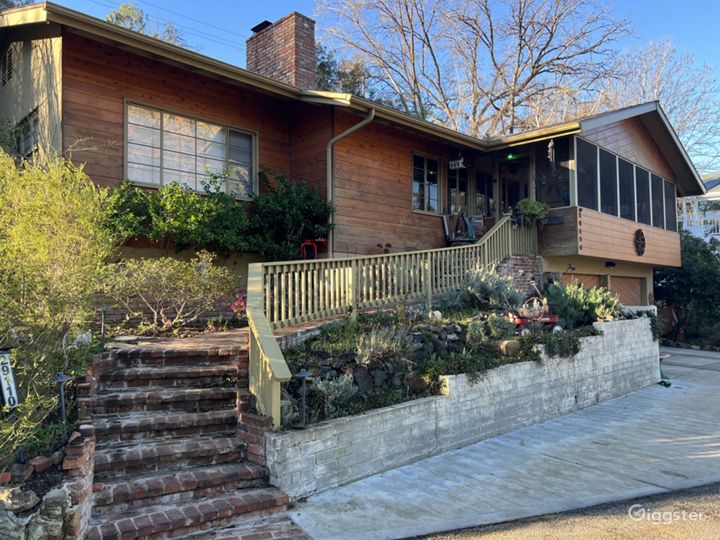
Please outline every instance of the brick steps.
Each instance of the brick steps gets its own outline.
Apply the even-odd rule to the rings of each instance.
[[[93,495],[94,515],[98,516],[132,510],[141,506],[165,504],[175,504],[224,492],[247,488],[265,487],[266,483],[266,468],[250,463],[231,463],[178,471],[165,471],[144,476],[101,483],[96,482]]]
[[[142,367],[119,369],[102,375],[99,382],[100,389],[105,390],[156,387],[191,387],[201,385],[205,387],[233,386],[237,378],[238,368],[236,364],[222,362],[208,366],[194,366]]]
[[[187,467],[235,462],[242,460],[244,443],[236,437],[213,437],[180,439],[158,442],[147,441],[129,446],[116,446],[97,450],[95,454],[95,482],[134,475],[145,474],[153,471],[176,470]]]
[[[132,368],[153,367],[158,368],[176,366],[210,366],[220,363],[226,363],[230,361],[239,361],[240,367],[246,367],[248,353],[247,349],[233,349],[219,350],[215,349],[201,350],[144,349],[128,349],[116,351],[114,361],[115,368]]]
[[[251,520],[245,520],[240,524],[227,528],[215,530],[210,533],[203,532],[187,537],[188,540],[199,540],[203,539],[216,540],[257,540],[262,539],[285,540],[310,540],[303,530],[286,515],[280,514]]]
[[[237,432],[237,411],[233,409],[205,412],[178,412],[159,415],[155,412],[117,415],[96,415],[93,420],[98,448],[114,443],[136,442],[147,439],[164,439],[186,437],[193,435],[224,434]]]
[[[199,499],[180,504],[144,506],[135,510],[100,517],[90,526],[86,536],[87,540],[112,540],[143,538],[153,539],[182,538],[202,530],[211,530],[239,523],[248,518],[286,510],[288,499],[286,495],[276,488],[256,488],[239,490],[216,496]]]
[[[135,391],[118,391],[111,393],[99,395],[93,399],[93,414],[125,413],[155,411],[174,411],[197,412],[235,408],[237,398],[237,389],[229,387],[220,387],[218,388],[179,388],[175,389],[159,388],[151,388]]]

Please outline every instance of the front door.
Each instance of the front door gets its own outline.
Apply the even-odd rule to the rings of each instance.
[[[529,161],[527,158],[521,159],[515,159],[501,162],[499,166],[500,190],[500,209],[503,214],[511,213],[511,209],[516,208],[517,204],[520,200],[529,196]]]

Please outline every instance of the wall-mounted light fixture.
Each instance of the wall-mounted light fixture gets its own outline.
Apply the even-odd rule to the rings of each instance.
[[[614,261],[605,261],[605,267],[608,268],[615,268],[616,266],[616,262]]]

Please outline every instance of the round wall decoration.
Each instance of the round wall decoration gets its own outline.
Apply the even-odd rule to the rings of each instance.
[[[637,255],[641,256],[645,253],[646,247],[646,240],[643,231],[639,228],[635,233],[634,238],[635,248]]]

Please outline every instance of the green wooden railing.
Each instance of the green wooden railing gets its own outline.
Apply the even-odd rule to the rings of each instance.
[[[280,384],[290,379],[291,375],[272,330],[345,314],[355,317],[360,310],[410,300],[425,299],[430,310],[433,296],[458,290],[466,280],[469,272],[477,268],[493,266],[512,255],[534,255],[538,252],[536,228],[513,225],[509,216],[505,216],[474,244],[440,249],[346,258],[250,264],[248,280],[247,312],[250,329],[250,364],[249,368],[250,390],[255,397],[259,413],[272,417],[276,428],[280,422]]]

